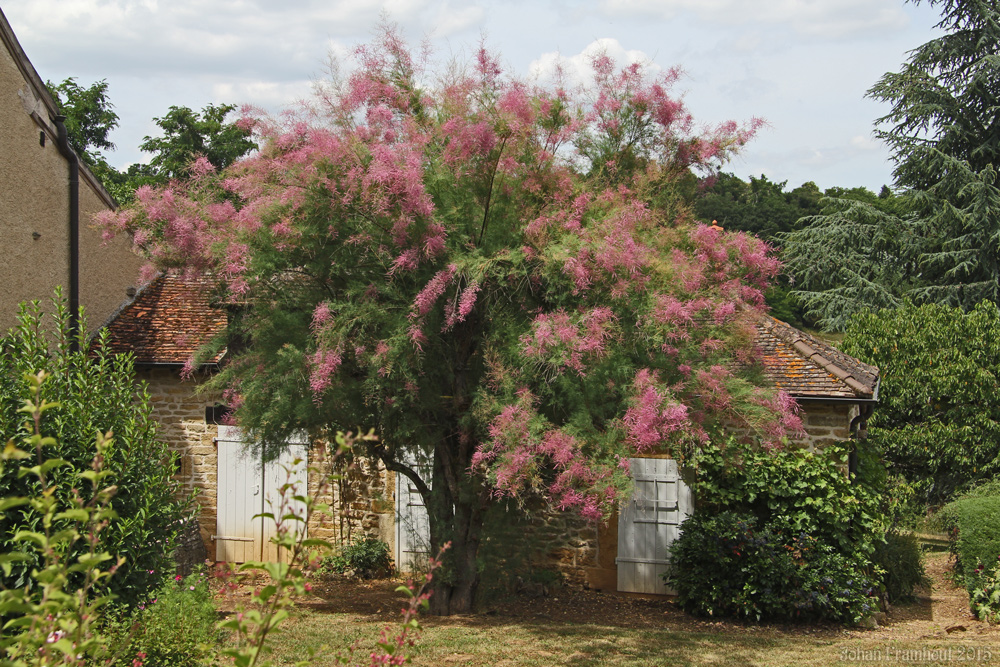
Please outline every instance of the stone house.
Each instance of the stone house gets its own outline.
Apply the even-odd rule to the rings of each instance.
[[[115,351],[133,352],[139,376],[147,382],[162,435],[179,457],[178,477],[187,489],[200,491],[200,532],[208,554],[218,560],[243,560],[264,553],[262,527],[236,528],[231,523],[232,506],[245,505],[260,513],[267,496],[267,470],[255,470],[249,490],[233,479],[230,446],[242,447],[220,417],[219,397],[196,392],[201,379],[224,363],[224,351],[206,362],[186,380],[181,371],[198,349],[226,326],[225,312],[211,305],[208,281],[164,274],[142,289],[108,324],[109,344]],[[666,593],[659,575],[665,567],[666,550],[691,506],[691,498],[675,462],[665,457],[632,459],[636,493],[617,518],[599,527],[556,512],[533,518],[532,533],[549,547],[545,566],[559,570],[568,581],[596,589],[645,593]],[[797,445],[816,450],[829,443],[861,436],[878,396],[878,370],[844,354],[823,341],[766,316],[758,323],[756,340],[763,353],[765,378],[798,400],[807,434]],[[426,517],[419,497],[406,481],[382,469],[350,469],[332,490],[335,517],[315,520],[310,526],[313,535],[342,543],[361,533],[378,535],[392,546],[397,563],[405,564],[426,548]],[[331,465],[319,451],[309,450],[310,464]],[[308,489],[316,491],[320,482],[317,475],[308,476]]]
[[[56,104],[21,47],[7,19],[0,10],[0,206],[0,246],[5,254],[0,266],[0,332],[15,324],[19,301],[38,299],[47,305],[57,285],[62,286],[64,297],[85,307],[90,322],[97,325],[110,315],[125,297],[126,290],[135,284],[142,261],[124,238],[105,244],[99,231],[90,227],[93,214],[115,208],[110,195],[70,149]]]

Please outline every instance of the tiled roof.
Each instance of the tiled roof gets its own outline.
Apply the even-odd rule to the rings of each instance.
[[[140,290],[131,302],[125,304],[105,325],[109,333],[109,347],[116,352],[134,352],[135,364],[170,364],[183,365],[193,358],[197,351],[225,328],[227,320],[225,309],[213,307],[211,300],[212,283],[210,279],[165,274],[156,278]],[[218,363],[224,355],[224,351],[202,362],[210,364]]]
[[[775,385],[796,398],[824,398],[875,399],[880,370],[839,351],[829,344],[772,317],[761,316],[757,325],[756,343],[763,353],[765,377]]]
[[[213,307],[210,300],[211,282],[206,278],[194,278],[166,274],[157,278],[139,292],[132,302],[123,307],[107,324],[111,349],[119,352],[134,351],[136,364],[184,364],[204,345],[225,328],[227,319],[223,309]],[[756,323],[756,344],[763,352],[764,378],[796,398],[874,399],[878,381],[878,369],[863,363],[837,350],[827,343],[765,314]],[[218,364],[224,352],[204,362]]]

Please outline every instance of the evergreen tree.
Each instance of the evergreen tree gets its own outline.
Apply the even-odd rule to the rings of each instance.
[[[892,105],[891,111],[876,121],[876,134],[889,144],[896,162],[895,185],[901,196],[901,207],[894,210],[878,205],[832,204],[833,211],[785,239],[785,258],[794,270],[805,298],[828,328],[843,328],[852,312],[898,304],[903,296],[969,308],[982,299],[1000,302],[1000,191],[996,182],[1000,134],[1000,8],[992,0],[926,0],[942,9],[942,20],[936,25],[947,33],[914,50],[900,72],[886,74],[869,92],[869,96]],[[822,255],[836,276],[815,269],[812,262]]]
[[[917,298],[970,308],[983,298],[1000,303],[1000,193],[996,181],[1000,149],[1000,8],[994,0],[927,0],[944,11],[937,27],[948,33],[917,48],[899,73],[887,73],[869,92],[870,97],[893,104],[890,112],[877,121],[877,135],[891,147],[896,164],[894,172],[896,186],[905,191],[917,217],[924,246],[920,257],[921,283],[913,292]]]

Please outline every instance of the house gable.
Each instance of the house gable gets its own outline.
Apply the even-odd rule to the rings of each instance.
[[[68,297],[70,279],[69,204],[69,163],[58,147],[55,119],[58,110],[40,77],[26,56],[5,16],[0,10],[0,188],[0,243],[5,253],[4,263],[0,263],[0,332],[14,324],[19,301],[39,300],[48,305],[58,284]],[[91,227],[91,217],[98,212],[114,209],[114,202],[96,178],[81,163],[79,173],[79,298],[94,323],[104,320],[124,298],[126,288],[135,284],[142,261],[132,250],[130,241],[121,237],[106,244],[100,231]]]

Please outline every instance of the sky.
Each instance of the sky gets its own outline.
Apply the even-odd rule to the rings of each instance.
[[[898,71],[909,51],[935,36],[936,11],[925,2],[915,5],[893,0],[429,0],[0,0],[0,6],[41,79],[57,82],[72,76],[83,86],[105,78],[121,125],[111,136],[118,148],[107,157],[118,168],[149,159],[137,149],[144,136],[159,133],[152,119],[164,115],[172,104],[198,110],[210,103],[253,104],[275,112],[309,96],[314,82],[323,79],[330,57],[349,58],[354,46],[368,41],[383,17],[397,23],[411,43],[429,42],[438,61],[471,57],[481,41],[500,54],[508,70],[524,79],[548,71],[559,58],[569,71],[584,71],[589,55],[602,49],[621,62],[643,60],[665,69],[679,65],[685,73],[676,88],[699,123],[709,126],[728,120],[766,119],[767,125],[725,169],[743,178],[762,175],[793,188],[809,180],[822,188],[864,186],[876,191],[892,181],[888,149],[872,136],[873,121],[889,109],[864,95],[885,72]]]

